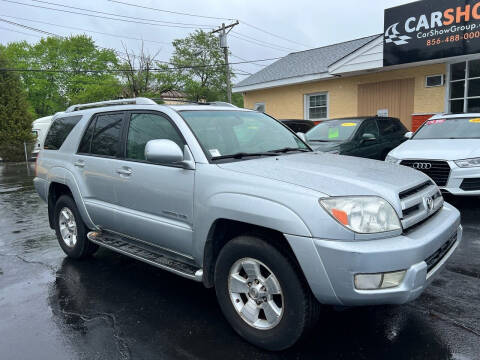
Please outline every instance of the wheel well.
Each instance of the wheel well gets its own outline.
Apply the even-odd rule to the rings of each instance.
[[[66,185],[60,183],[52,182],[50,185],[48,193],[48,207],[49,225],[53,230],[55,226],[54,221],[54,215],[55,205],[59,197],[65,194],[69,195],[73,198],[72,192],[70,190]]]
[[[227,219],[217,219],[210,229],[205,246],[203,268],[204,272],[203,281],[206,287],[214,287],[214,275],[216,260],[220,251],[224,245],[234,238],[240,235],[247,234],[257,235],[269,240],[273,245],[278,247],[292,257],[296,264],[299,266],[295,256],[288,242],[281,232],[272,229],[238,221]]]

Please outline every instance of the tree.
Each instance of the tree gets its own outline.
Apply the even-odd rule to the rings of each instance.
[[[191,100],[198,101],[226,101],[226,85],[225,66],[222,49],[219,46],[218,39],[213,34],[205,32],[201,30],[196,31],[183,39],[178,39],[173,41],[174,52],[171,59],[171,62],[177,74],[177,77],[182,85],[183,90]],[[233,79],[233,72],[231,76]]]
[[[125,97],[136,97],[140,96],[151,97],[160,97],[165,91],[177,90],[178,82],[175,74],[169,69],[168,65],[157,60],[158,52],[153,55],[145,54],[143,43],[142,44],[139,55],[136,55],[124,45],[124,55],[120,67],[123,71],[123,75],[126,80],[124,91]]]
[[[12,71],[6,71],[9,67],[5,54],[4,49],[0,48],[0,157],[6,161],[19,161],[24,159],[24,142],[31,143],[34,139],[32,133],[32,122],[33,118],[29,109],[29,105],[18,74]]]
[[[36,44],[31,45],[26,42],[12,43],[8,44],[5,50],[6,55],[11,64],[15,64],[15,68],[22,69],[32,69],[38,71],[27,71],[20,73],[23,84],[35,112],[39,116],[47,116],[63,110],[73,103],[106,100],[121,96],[121,86],[120,79],[114,71],[118,68],[118,60],[114,50],[98,48],[91,38],[85,35],[79,35],[66,38],[50,37],[42,39]]]

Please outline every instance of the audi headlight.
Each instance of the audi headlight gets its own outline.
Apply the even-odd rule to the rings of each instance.
[[[400,159],[398,159],[392,156],[388,155],[387,154],[385,161],[385,162],[394,164],[398,164],[400,161]]]
[[[480,167],[480,158],[469,158],[471,159],[456,160],[455,163],[458,167],[464,168],[475,167]]]
[[[321,199],[319,201],[322,206],[334,219],[347,228],[355,232],[367,234],[384,232],[397,230],[401,229],[401,224],[397,214],[391,205],[382,198],[374,196],[359,196],[357,197],[333,197]]]

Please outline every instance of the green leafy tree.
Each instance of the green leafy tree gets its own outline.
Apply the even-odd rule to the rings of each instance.
[[[25,42],[9,43],[5,49],[5,53],[11,64],[15,64],[15,68],[22,69],[37,70],[21,72],[21,77],[30,102],[37,116],[47,116],[63,110],[72,103],[106,100],[119,97],[122,89],[120,79],[113,70],[118,69],[118,59],[114,50],[98,48],[91,38],[85,35],[79,35],[66,38],[49,37],[42,39],[37,43],[32,45]],[[93,72],[86,72],[86,70],[93,70]]]
[[[179,39],[173,41],[174,52],[171,59],[171,62],[175,69],[178,79],[182,85],[183,90],[191,100],[198,101],[226,101],[226,79],[224,58],[222,49],[219,46],[218,38],[214,35],[201,30],[197,30],[185,38]],[[233,72],[230,77],[233,78]]]
[[[29,109],[29,105],[18,74],[12,71],[7,71],[10,65],[6,58],[4,49],[0,48],[0,157],[5,161],[20,161],[24,159],[24,142],[29,143],[34,140],[32,133],[32,122],[33,118]]]

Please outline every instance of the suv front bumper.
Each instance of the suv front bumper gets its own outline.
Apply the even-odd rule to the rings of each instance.
[[[418,227],[399,236],[383,239],[351,242],[309,238],[285,235],[291,246],[297,258],[315,297],[322,303],[326,304],[350,306],[362,305],[401,304],[411,301],[418,297],[429,284],[461,242],[463,230],[460,224],[460,215],[457,209],[446,203],[440,211]],[[394,272],[406,269],[405,276],[401,284],[394,288],[374,290],[356,290],[354,283],[354,274],[365,274]],[[457,238],[446,252],[432,264],[429,272],[426,260],[442,248],[453,236]]]
[[[465,168],[461,168],[456,165],[454,161],[447,161],[451,169],[449,178],[447,184],[443,187],[439,187],[442,191],[446,191],[454,195],[459,196],[476,196],[480,195],[480,167]]]

